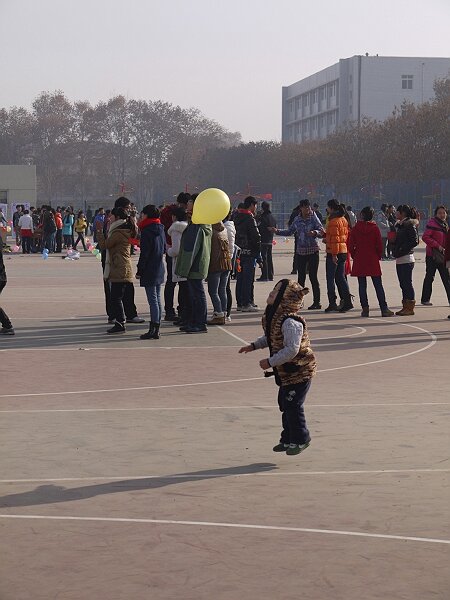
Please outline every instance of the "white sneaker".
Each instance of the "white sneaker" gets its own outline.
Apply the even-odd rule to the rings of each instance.
[[[226,316],[226,322],[231,322],[232,318],[231,320],[231,316]]]
[[[242,312],[258,312],[259,309],[256,307],[250,304],[249,305],[242,307]]]

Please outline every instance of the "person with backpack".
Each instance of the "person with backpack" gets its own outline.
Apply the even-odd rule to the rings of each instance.
[[[227,312],[227,294],[226,290],[228,278],[231,271],[231,259],[227,231],[222,222],[212,225],[211,252],[207,282],[208,284],[208,291],[214,310],[212,318],[206,323],[209,325],[224,325]]]
[[[400,205],[397,209],[397,233],[393,250],[393,255],[396,260],[396,268],[398,279],[402,292],[402,302],[403,308],[395,314],[399,316],[413,316],[415,304],[415,293],[413,285],[413,271],[415,263],[414,252],[414,248],[419,244],[417,210],[406,205]]]
[[[450,305],[450,280],[449,273],[445,265],[445,255],[446,241],[449,229],[447,221],[447,208],[441,205],[436,208],[434,212],[434,217],[429,220],[426,226],[422,239],[426,245],[426,272],[422,287],[421,304],[428,306],[433,305],[430,301],[432,292],[432,286],[436,272],[438,271],[445,289],[449,305]]]

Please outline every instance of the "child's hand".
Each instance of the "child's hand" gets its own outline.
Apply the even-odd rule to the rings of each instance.
[[[262,359],[259,364],[260,364],[260,366],[263,370],[267,370],[271,368],[271,366],[268,359]]]
[[[253,351],[254,349],[252,345],[249,345],[242,347],[239,349],[239,353],[248,353]]]

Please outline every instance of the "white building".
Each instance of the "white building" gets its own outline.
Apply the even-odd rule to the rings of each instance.
[[[29,204],[36,207],[36,165],[0,165],[0,206],[4,209],[7,207],[8,218],[12,218],[12,213],[13,205],[20,204]]]
[[[337,63],[291,85],[282,89],[282,141],[300,143],[307,140],[324,138],[342,125],[352,122],[359,123],[365,117],[383,121],[391,115],[395,108],[400,108],[404,101],[419,104],[434,98],[433,86],[436,79],[450,76],[450,58],[383,57],[365,55],[342,59]]]

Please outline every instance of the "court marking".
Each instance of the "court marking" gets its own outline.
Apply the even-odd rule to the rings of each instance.
[[[252,476],[261,477],[287,476],[291,477],[339,475],[363,475],[408,474],[423,473],[427,474],[442,473],[450,473],[450,468],[439,469],[421,468],[415,469],[390,469],[368,470],[348,470],[314,471],[280,472],[265,472],[226,474],[220,473],[216,474],[213,472],[196,476],[195,474],[165,475],[142,475],[112,476],[68,477],[64,478],[18,479],[4,479],[0,480],[0,484],[25,483],[65,482],[100,481],[122,481],[151,479],[162,480],[206,479],[254,477]]]
[[[110,393],[128,391],[140,391],[158,389],[164,389],[210,385],[216,385],[254,381],[265,381],[264,377],[255,377],[253,378],[246,378],[205,382],[200,382],[176,384],[170,384],[158,386],[147,386],[123,388],[116,388],[93,390],[72,390],[60,392],[48,392],[15,394],[1,394],[0,398],[38,397],[43,396],[55,396],[98,393]],[[337,371],[383,363],[404,358],[426,351],[437,343],[438,339],[435,334],[425,329],[418,326],[402,323],[398,323],[398,325],[412,328],[420,331],[430,336],[431,340],[427,345],[410,352],[395,356],[351,365],[346,365],[324,369],[319,369],[316,373],[324,373]]]
[[[5,413],[19,414],[36,413],[49,413],[96,412],[117,412],[162,411],[214,410],[253,409],[267,409],[279,411],[278,406],[272,404],[270,405],[247,405],[191,406],[169,407],[134,407],[94,408],[52,409],[0,409],[0,414]],[[308,409],[321,408],[356,408],[379,407],[414,407],[446,406],[450,405],[450,402],[421,402],[419,403],[375,403],[335,404],[312,404],[308,405]]]
[[[0,518],[5,519],[9,519],[69,521],[109,523],[149,524],[164,525],[174,525],[204,527],[226,528],[268,531],[279,531],[299,533],[335,535],[401,541],[406,541],[450,545],[450,540],[444,539],[397,535],[338,530],[281,526],[245,524],[219,522],[197,521],[157,519],[135,518],[101,517],[66,516],[44,515],[38,515],[0,514]]]

